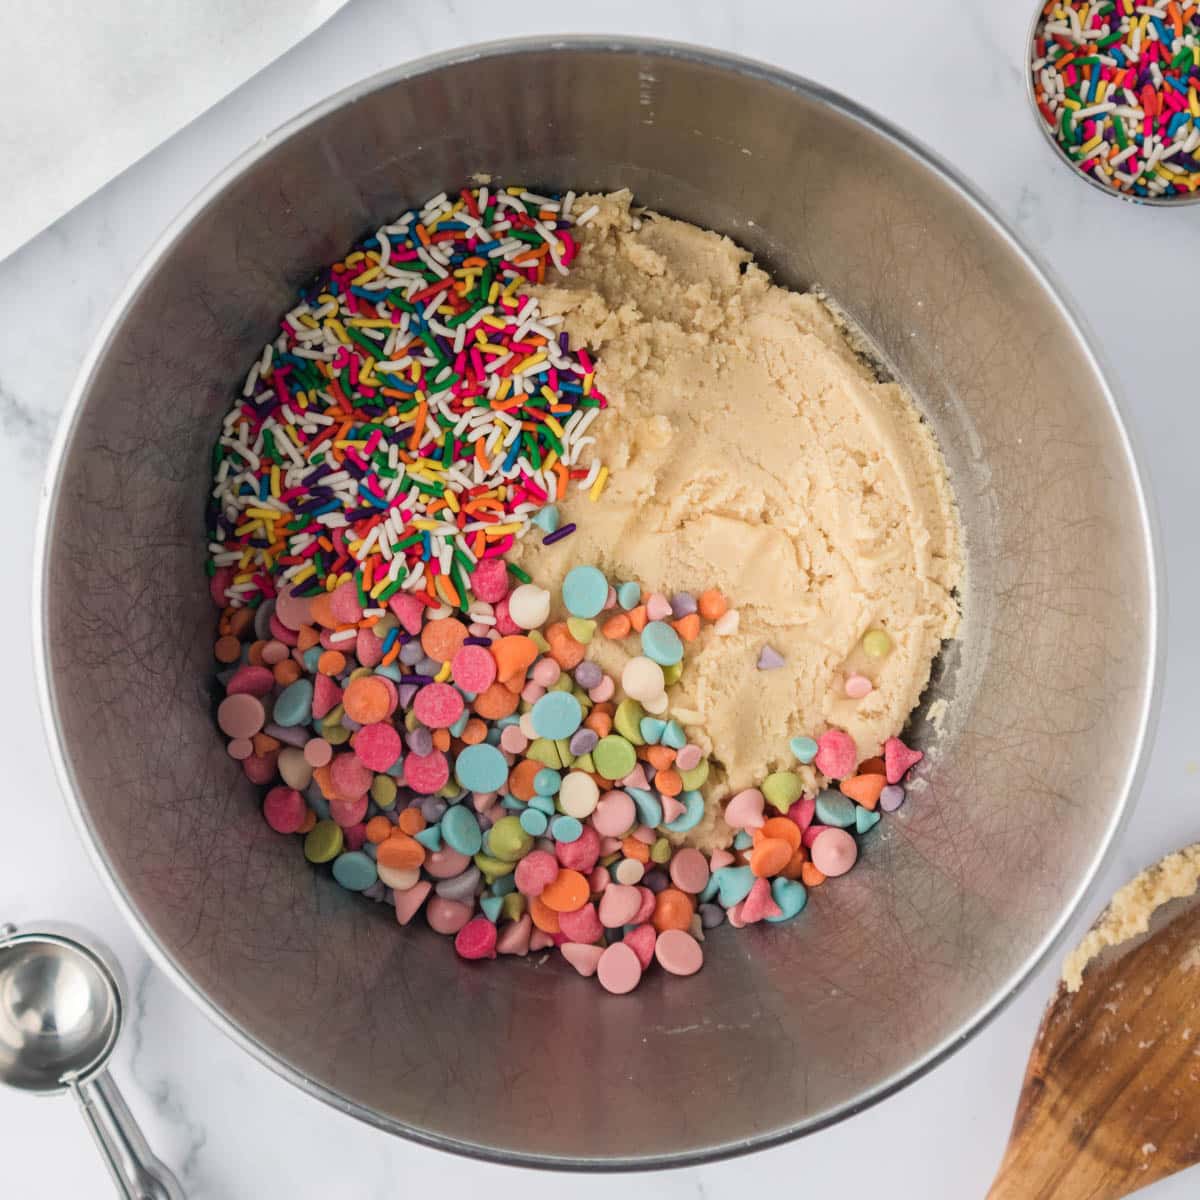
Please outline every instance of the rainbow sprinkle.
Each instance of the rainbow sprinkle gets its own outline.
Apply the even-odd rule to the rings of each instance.
[[[1175,0],[1102,0],[1048,0],[1035,31],[1031,68],[1035,100],[1052,137],[1080,171],[1112,191],[1144,198],[1166,198],[1190,194],[1200,186],[1200,94],[1200,23],[1197,3],[1182,5]]]
[[[589,492],[603,475],[598,459],[580,467],[580,457],[596,441],[587,430],[607,401],[594,386],[594,365],[584,348],[572,348],[558,316],[544,316],[527,286],[543,282],[549,270],[565,274],[577,250],[569,229],[588,223],[596,208],[574,215],[575,195],[541,196],[520,187],[478,187],[451,197],[442,193],[383,227],[320,276],[281,321],[281,331],[252,366],[214,449],[214,485],[208,513],[210,575],[219,575],[230,606],[256,605],[285,585],[299,595],[315,595],[353,579],[363,604],[381,605],[400,590],[425,591],[432,602],[470,608],[469,575],[479,560],[503,555],[527,532],[538,509],[564,496],[570,480]]]

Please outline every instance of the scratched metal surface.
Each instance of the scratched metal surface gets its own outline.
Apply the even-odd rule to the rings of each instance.
[[[1156,611],[1153,556],[1139,484],[1107,387],[1076,326],[1025,256],[960,187],[896,135],[820,89],[704,53],[574,40],[568,53],[539,44],[397,71],[310,115],[237,166],[184,218],[143,271],[86,370],[63,440],[45,550],[44,677],[81,820],[119,896],[165,964],[227,1030],[303,1087],[390,1130],[510,1161],[644,1166],[745,1149],[812,1129],[886,1093],[958,1043],[1021,981],[1077,902],[1119,820],[1152,704]],[[951,701],[942,731],[916,727],[930,753],[923,788],[868,840],[861,864],[787,927],[713,934],[704,972],[684,984],[651,974],[635,994],[615,1001],[559,964],[525,961],[464,968],[434,935],[407,929],[304,865],[295,842],[271,834],[211,722],[211,610],[200,570],[210,447],[234,385],[303,280],[385,216],[479,171],[564,188],[632,187],[644,204],[719,230],[750,246],[784,283],[823,286],[869,334],[881,355],[918,395],[950,462],[969,540],[964,635],[944,661],[929,695]]]

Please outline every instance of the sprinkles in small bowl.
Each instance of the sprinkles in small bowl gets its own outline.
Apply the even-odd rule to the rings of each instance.
[[[1067,161],[1090,182],[1108,192],[1146,203],[1167,203],[1200,199],[1200,4],[1168,0],[1147,3],[1130,0],[1047,0],[1036,19],[1031,42],[1030,86],[1044,131]]]

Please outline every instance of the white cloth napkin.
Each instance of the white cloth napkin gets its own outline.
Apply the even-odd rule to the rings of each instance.
[[[18,2],[5,13],[0,57],[0,260],[312,32],[346,4],[348,0],[41,0]]]

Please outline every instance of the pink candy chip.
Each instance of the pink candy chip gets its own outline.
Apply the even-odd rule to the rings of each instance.
[[[584,825],[582,835],[572,843],[556,842],[555,851],[559,863],[564,867],[585,874],[590,873],[599,858],[601,850],[600,837],[592,826]]]
[[[411,635],[418,635],[421,631],[424,619],[425,605],[410,593],[402,592],[391,598],[388,602],[389,607],[406,632]]]
[[[268,621],[269,630],[273,638],[277,640],[287,647],[297,646],[298,642],[296,633],[287,627],[273,614]]]
[[[477,694],[483,692],[495,681],[497,674],[496,660],[490,652],[482,646],[463,645],[452,658],[452,676],[456,685],[465,691]]]
[[[274,615],[288,629],[296,631],[303,625],[310,624],[312,619],[310,599],[295,596],[290,589],[286,587],[277,592]]]
[[[333,749],[330,743],[323,738],[315,737],[310,739],[304,744],[303,753],[306,763],[315,768],[328,765],[333,755]]]
[[[357,587],[353,581],[347,580],[336,588],[331,596],[331,609],[336,620],[342,625],[355,624],[362,618],[362,608],[358,600]]]
[[[621,838],[633,825],[636,819],[636,809],[632,799],[625,791],[611,790],[601,796],[591,816],[592,825],[601,836]]]
[[[429,925],[436,932],[443,935],[457,934],[471,918],[471,907],[466,904],[434,895],[429,900],[426,910],[426,914]]]
[[[595,905],[588,903],[581,908],[572,912],[559,913],[559,925],[562,933],[572,942],[589,943],[598,941],[603,935],[604,927],[597,915]]]
[[[612,676],[605,675],[598,684],[588,690],[589,699],[596,703],[603,703],[612,698],[615,693],[615,682]]]
[[[255,784],[262,785],[274,782],[275,777],[278,752],[276,751],[261,756],[256,754],[250,756],[242,761],[242,769],[248,779]]]
[[[637,885],[636,889],[641,897],[641,905],[629,923],[637,925],[649,921],[654,913],[656,900],[655,893],[643,885]]]
[[[715,872],[723,867],[733,864],[735,860],[733,854],[727,850],[718,848],[713,850],[710,857],[710,870]]]
[[[529,739],[520,729],[518,725],[509,725],[503,729],[500,739],[500,746],[502,750],[510,754],[517,755],[522,754],[529,745]]]
[[[355,753],[362,764],[374,772],[384,772],[394,765],[402,752],[402,739],[393,725],[384,722],[365,726],[353,735],[351,743]]]
[[[702,967],[704,958],[703,950],[699,943],[686,932],[676,929],[668,929],[658,935],[654,948],[654,954],[661,966],[670,973],[681,976],[688,976],[696,973]]]
[[[838,780],[851,777],[855,773],[857,762],[857,748],[853,738],[843,730],[832,729],[827,731],[818,738],[818,749],[814,759],[815,768],[828,778]]]
[[[342,797],[355,797],[366,794],[373,781],[373,772],[361,762],[355,753],[343,752],[335,755],[330,765],[330,777],[334,787]]]
[[[423,686],[416,694],[413,701],[413,711],[417,719],[429,729],[450,728],[462,714],[465,708],[465,702],[460,692],[453,685],[442,683],[433,683]]]
[[[643,903],[637,887],[613,883],[608,886],[601,897],[599,905],[599,922],[607,928],[617,928],[633,923]]]
[[[360,665],[364,667],[373,668],[379,664],[383,656],[383,641],[369,629],[360,629],[357,634],[355,645],[355,655]]]
[[[250,738],[261,730],[265,721],[265,709],[260,699],[250,693],[237,693],[227,696],[218,707],[217,720],[220,728],[229,738],[240,739]]]
[[[639,982],[642,974],[642,968],[636,952],[628,945],[623,942],[617,942],[607,947],[600,956],[596,968],[596,974],[602,986],[611,994],[625,994],[633,990]]]
[[[544,850],[534,850],[518,861],[514,873],[514,879],[518,892],[528,897],[537,896],[558,877],[559,864],[554,855]]]
[[[676,754],[675,766],[682,771],[689,771],[694,769],[699,763],[703,755],[699,746],[692,744],[687,744]]]
[[[873,691],[873,685],[870,679],[860,674],[852,674],[846,677],[844,685],[846,695],[853,699],[863,699]]]
[[[530,950],[534,952],[554,946],[559,943],[557,943],[554,935],[549,934],[542,930],[536,928],[531,932],[530,943]]]
[[[669,824],[685,813],[686,810],[684,804],[675,797],[665,795],[661,797],[663,812],[663,824]]]
[[[664,595],[657,593],[652,593],[646,600],[646,615],[649,621],[663,621],[671,617],[672,611],[670,603]]]
[[[741,917],[747,925],[769,917],[781,916],[782,911],[774,901],[768,880],[764,878],[755,879],[754,884],[742,903]]]
[[[738,792],[729,802],[724,811],[724,819],[731,828],[740,829],[759,829],[764,823],[764,808],[765,800],[761,791],[755,787]]]
[[[654,956],[656,937],[656,932],[652,924],[642,923],[629,930],[622,940],[633,949],[643,970],[648,968]]]
[[[678,889],[689,894],[697,894],[703,890],[709,879],[710,873],[708,862],[699,850],[689,847],[678,849],[670,861],[669,872],[671,880]]]
[[[499,931],[496,947],[498,954],[524,956],[529,953],[531,936],[533,931],[531,917],[524,913],[517,921],[508,923]]]
[[[802,832],[806,831],[812,823],[815,817],[816,797],[802,797],[789,808],[787,816],[798,825]]]
[[[568,942],[561,945],[560,950],[565,960],[582,976],[589,977],[595,974],[600,960],[604,952],[602,948],[594,945]]]
[[[813,843],[811,849],[812,862],[825,876],[832,877],[843,875],[853,867],[858,855],[858,848],[854,838],[846,830],[830,827],[823,830]]]
[[[909,749],[899,738],[893,737],[887,740],[884,747],[885,769],[887,781],[890,785],[898,784],[912,766],[921,761],[924,756],[922,752]]]
[[[254,752],[253,742],[249,739],[241,738],[231,740],[227,746],[227,752],[232,759],[240,762],[252,756]]]
[[[226,685],[227,696],[245,693],[261,698],[268,696],[274,687],[275,681],[272,671],[265,667],[247,664],[237,668]]]
[[[275,786],[267,793],[263,802],[263,812],[268,825],[277,832],[287,834],[297,832],[303,823],[307,810],[307,806],[301,793],[294,789],[282,786]]]
[[[412,791],[420,795],[434,795],[447,783],[450,774],[449,761],[441,751],[435,749],[426,755],[409,754],[404,761],[404,778],[407,785]]]
[[[393,899],[397,921],[401,925],[407,925],[420,909],[429,895],[433,885],[427,880],[422,880],[406,890],[393,890]]]
[[[342,690],[331,677],[318,673],[313,680],[313,694],[312,711],[313,717],[319,720],[323,718],[342,701]]]
[[[459,930],[455,938],[455,949],[459,956],[467,960],[491,959],[496,957],[498,936],[496,926],[486,917],[481,915],[471,919]]]
[[[336,797],[328,801],[331,819],[344,829],[364,821],[368,806],[368,796],[364,794],[346,798]]]
[[[475,567],[470,576],[471,590],[477,598],[490,604],[496,604],[508,594],[509,588],[508,572],[504,560],[499,558],[481,560]]]
[[[446,879],[455,877],[466,870],[471,861],[469,857],[449,847],[444,847],[427,855],[424,865],[425,871],[432,877],[436,879]]]

